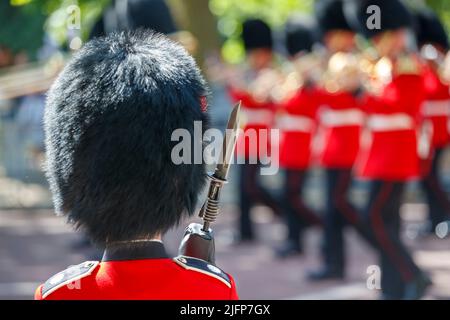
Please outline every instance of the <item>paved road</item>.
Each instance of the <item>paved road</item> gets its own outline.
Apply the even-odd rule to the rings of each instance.
[[[378,294],[377,290],[370,290],[366,288],[367,267],[376,264],[377,258],[366,245],[351,230],[347,230],[346,239],[349,246],[348,255],[349,270],[346,281],[331,281],[318,284],[309,283],[304,277],[306,270],[317,267],[319,263],[318,249],[320,240],[320,230],[311,229],[306,236],[306,250],[305,255],[280,261],[274,258],[272,248],[281,242],[285,229],[275,217],[264,207],[256,207],[252,213],[257,225],[259,239],[257,243],[238,246],[232,244],[233,227],[237,209],[231,205],[227,205],[215,227],[217,241],[217,264],[235,277],[241,298],[246,299],[375,299]],[[31,299],[34,290],[39,283],[67,266],[99,257],[101,253],[94,249],[75,250],[70,246],[80,238],[64,222],[63,218],[55,217],[50,210],[5,210],[0,212],[0,299]],[[414,248],[415,256],[420,265],[429,271],[435,284],[426,297],[428,299],[450,299],[450,240],[441,240],[433,237],[417,240],[407,239],[409,245]],[[183,232],[181,227],[167,234],[165,241],[170,252],[174,254]],[[414,205],[411,211],[420,212],[420,205]]]

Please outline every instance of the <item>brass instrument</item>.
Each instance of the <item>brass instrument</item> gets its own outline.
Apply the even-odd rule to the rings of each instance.
[[[303,54],[290,61],[285,61],[282,67],[279,71],[279,77],[277,82],[275,82],[270,94],[274,102],[281,102],[285,101],[294,95],[298,90],[306,85],[310,85],[318,82],[323,72],[323,59],[318,55],[314,53],[309,53],[307,54]]]
[[[260,102],[275,101],[274,88],[281,84],[283,80],[283,75],[279,69],[273,68],[261,70],[253,80],[247,85],[247,90],[252,96],[255,100]]]
[[[405,74],[420,74],[420,63],[418,57],[410,53],[404,53],[397,57],[394,61],[387,57],[379,57],[372,49],[368,49],[357,54],[347,53],[335,53],[329,60],[328,69],[324,76],[323,85],[329,92],[337,92],[342,90],[349,91],[353,91],[357,89],[361,89],[374,95],[379,95],[387,84],[391,82],[394,75]]]
[[[336,52],[329,59],[324,73],[320,81],[320,85],[329,92],[334,93],[342,91],[346,91],[351,92],[355,91],[360,87],[363,73],[362,72],[361,60],[358,55],[350,52]]]
[[[64,58],[59,55],[45,62],[32,63],[0,69],[0,100],[8,100],[23,96],[44,92],[48,90],[64,65]]]
[[[325,68],[324,65],[324,61],[323,57],[319,54],[315,52],[310,53],[298,56],[293,62],[294,67],[297,72],[304,83],[315,83],[319,81]]]
[[[282,102],[291,97],[304,85],[304,80],[299,73],[294,70],[290,70],[292,71],[286,73],[281,76],[283,77],[277,84],[276,82],[271,90],[270,95],[273,101],[278,102]]]
[[[441,77],[446,83],[450,84],[450,50],[446,55],[444,59],[443,63],[441,67]]]
[[[444,83],[450,84],[450,51],[445,54],[439,50],[431,44],[426,44],[421,48],[420,53],[422,59],[430,66],[436,71],[440,78]]]
[[[393,65],[390,59],[386,57],[380,58],[373,55],[368,55],[364,53],[359,56],[360,62],[359,62],[361,69],[361,86],[365,91],[371,93],[369,94],[377,95],[381,94],[382,90],[392,79]]]
[[[391,82],[394,75],[403,74],[416,74],[420,73],[418,60],[413,57],[415,56],[406,53],[400,56],[394,61],[387,57],[379,57],[369,50],[356,55],[359,80],[361,88],[373,94],[379,94],[384,87]]]

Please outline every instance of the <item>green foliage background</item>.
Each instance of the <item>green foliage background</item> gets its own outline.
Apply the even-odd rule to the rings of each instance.
[[[68,34],[66,26],[67,16],[66,10],[69,5],[77,4],[81,9],[82,14],[81,21],[82,28],[81,35],[85,40],[100,11],[112,0],[0,0],[0,20],[2,25],[0,29],[0,42],[9,46],[15,51],[25,50],[31,54],[35,53],[42,38],[44,29],[58,42],[63,45],[67,41]],[[242,21],[249,17],[260,17],[267,21],[275,28],[280,27],[289,15],[295,12],[312,12],[314,0],[209,0],[209,8],[217,20],[217,29],[223,44],[221,49],[223,57],[230,62],[238,62],[245,56],[240,38]],[[450,0],[405,0],[409,5],[417,7],[423,6],[426,2],[431,7],[440,15],[450,32]],[[176,10],[182,8],[182,0],[174,0],[169,3]],[[6,8],[8,1],[15,7],[13,15]]]
[[[436,11],[446,26],[448,32],[450,35],[450,1],[448,0],[427,0],[426,3]]]
[[[291,14],[296,12],[311,13],[313,10],[314,0],[210,0],[210,6],[211,12],[217,16],[218,22],[218,31],[226,39],[222,48],[222,53],[225,59],[230,62],[238,62],[242,60],[244,55],[243,47],[239,38],[242,31],[240,27],[241,22],[249,17],[258,17],[263,19],[276,28],[282,25]],[[426,5],[432,7],[438,14],[446,26],[450,34],[450,0],[404,0],[408,5],[419,9]]]
[[[67,40],[68,36],[67,25],[68,15],[66,9],[71,5],[78,5],[82,11],[81,20],[81,35],[85,40],[89,32],[103,8],[111,0],[0,0],[0,43],[10,48],[16,53],[24,50],[32,58],[34,58],[38,49],[42,46],[42,41],[45,31],[58,43],[63,47],[67,45]]]
[[[217,16],[219,33],[226,39],[222,48],[222,54],[225,59],[230,62],[238,62],[244,58],[244,52],[240,37],[242,30],[241,25],[244,20],[250,17],[255,17],[263,19],[276,28],[282,26],[288,17],[294,12],[311,12],[313,5],[313,0],[305,0],[301,1],[297,0],[210,0],[210,9],[213,14]]]
[[[42,45],[43,29],[43,25],[46,19],[46,16],[37,3],[32,3],[19,9],[13,8],[7,1],[3,0],[0,3],[0,19],[1,23],[0,32],[0,45],[7,47],[15,53],[24,52],[33,58],[37,50]]]

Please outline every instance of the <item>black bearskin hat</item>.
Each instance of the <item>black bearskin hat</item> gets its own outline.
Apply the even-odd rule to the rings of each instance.
[[[244,46],[247,51],[254,49],[265,48],[272,49],[273,45],[273,41],[271,28],[263,21],[259,19],[249,19],[251,20],[246,20],[243,24],[242,38],[244,43]]]
[[[151,29],[161,33],[168,34],[178,31],[169,8],[164,0],[128,0],[128,28],[132,29],[143,28]]]
[[[425,44],[435,44],[440,45],[443,49],[448,50],[449,46],[448,38],[444,27],[439,18],[433,11],[425,9],[415,13],[415,24],[417,43],[421,46]]]
[[[164,0],[113,0],[111,4],[105,9],[102,15],[92,28],[89,38],[91,39],[95,37],[103,36],[112,32],[128,30],[135,30],[140,28],[152,30],[166,35],[177,32],[178,30],[168,6]]]
[[[294,56],[301,51],[310,52],[316,40],[315,27],[312,21],[306,21],[299,17],[295,17],[288,20],[285,27],[285,38],[286,48],[290,56]]]
[[[180,221],[184,214],[191,214],[195,208],[197,197],[205,182],[205,168],[203,164],[174,164],[171,158],[172,148],[180,142],[171,142],[174,129],[186,129],[193,135],[195,121],[203,121],[203,130],[208,129],[207,116],[204,112],[206,85],[194,60],[182,47],[164,36],[145,31],[113,33],[106,37],[93,39],[77,52],[56,80],[49,92],[44,119],[46,139],[46,172],[50,185],[57,214],[67,215],[69,221],[85,230],[95,242],[102,244],[108,242],[129,240],[165,232]]]
[[[345,0],[344,12],[350,25],[358,32],[368,38],[372,38],[381,32],[413,27],[413,22],[411,13],[407,7],[399,0]],[[367,23],[369,18],[374,14],[374,11],[370,10],[369,6],[376,6],[379,8],[380,20],[380,28],[374,27],[369,28]]]
[[[322,36],[329,31],[336,30],[347,30],[352,31],[352,29],[349,25],[344,15],[343,8],[343,0],[316,0],[314,8],[315,14],[318,26],[320,29]]]

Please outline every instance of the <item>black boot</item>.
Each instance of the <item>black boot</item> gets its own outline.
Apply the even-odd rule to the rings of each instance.
[[[386,293],[381,293],[381,296],[380,294],[379,300],[402,300],[402,296],[401,295],[397,295]]]
[[[334,280],[341,280],[345,277],[343,271],[335,270],[331,270],[328,268],[323,268],[321,269],[316,271],[312,271],[308,273],[307,278],[311,281]]]
[[[253,233],[252,232],[250,233],[244,233],[246,234],[238,233],[234,234],[232,240],[232,245],[236,246],[248,244],[251,244],[255,242],[255,238]]]
[[[303,250],[300,245],[301,244],[297,244],[291,241],[286,241],[283,245],[278,248],[275,249],[275,255],[279,258],[286,258],[303,254]]]
[[[403,299],[406,300],[417,300],[424,296],[426,290],[432,283],[428,276],[427,276],[423,274],[418,276],[414,279],[414,280],[406,284],[405,287]]]

